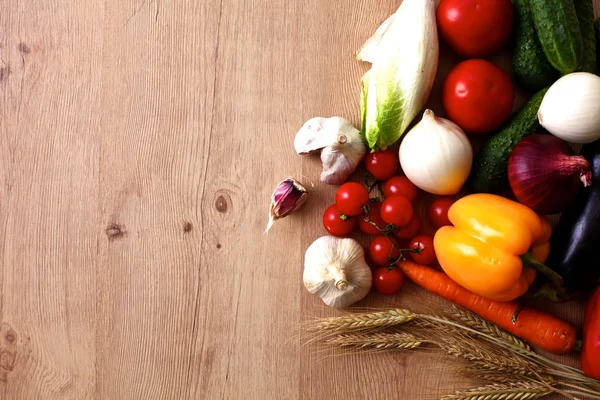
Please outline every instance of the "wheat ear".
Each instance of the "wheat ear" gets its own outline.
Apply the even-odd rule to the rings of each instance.
[[[461,308],[454,307],[450,309],[449,314],[461,322],[468,326],[481,332],[502,340],[506,342],[517,346],[527,350],[531,350],[530,346],[520,339],[508,332],[500,328],[496,325],[473,313]]]
[[[446,395],[441,397],[442,400],[534,400],[549,394],[553,391],[546,386],[541,384],[526,382],[516,382],[512,383],[494,384],[467,390],[459,391],[452,395]]]
[[[371,328],[383,328],[406,323],[418,317],[418,315],[403,309],[393,309],[380,312],[358,314],[342,316],[338,317],[324,318],[316,321],[316,323],[308,328],[309,331],[347,331]]]
[[[380,333],[375,332],[363,334],[343,334],[332,337],[326,340],[326,343],[336,345],[341,347],[359,349],[377,349],[381,350],[390,349],[413,349],[419,347],[428,341],[420,340],[412,335],[404,333]]]

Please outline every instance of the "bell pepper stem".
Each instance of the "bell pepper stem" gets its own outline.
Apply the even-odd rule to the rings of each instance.
[[[573,351],[578,352],[580,352],[583,344],[582,340],[576,340],[573,350]]]
[[[521,256],[524,266],[532,268],[543,275],[553,284],[558,288],[563,288],[563,278],[558,274],[547,266],[536,259],[531,252],[529,252]]]

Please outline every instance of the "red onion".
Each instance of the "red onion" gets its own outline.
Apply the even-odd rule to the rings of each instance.
[[[520,141],[514,149],[509,159],[508,166],[508,176],[511,188],[519,201],[540,214],[554,214],[560,212],[573,201],[581,186],[590,186],[592,176],[589,163],[581,156],[576,156],[568,144],[554,136],[548,135],[535,134],[527,137]]]

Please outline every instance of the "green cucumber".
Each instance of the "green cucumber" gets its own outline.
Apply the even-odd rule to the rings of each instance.
[[[536,131],[540,126],[538,121],[537,114],[544,96],[549,88],[544,88],[535,94],[515,116],[494,136],[487,142],[481,152],[475,157],[467,186],[472,193],[496,193],[505,186],[508,185],[507,172],[508,160],[512,151],[520,140]]]
[[[520,85],[532,91],[536,91],[554,82],[559,76],[558,72],[548,61],[538,38],[533,21],[528,0],[513,0],[513,4],[515,9],[515,31],[512,64],[515,76]]]
[[[583,48],[584,50],[581,64],[577,70],[579,72],[583,72],[596,73],[596,42],[594,24],[594,7],[593,0],[574,0],[574,4],[579,22],[583,41]]]
[[[540,42],[548,60],[553,66],[563,74],[567,74],[575,71],[581,63],[583,55],[583,40],[573,0],[529,0],[534,23]]]

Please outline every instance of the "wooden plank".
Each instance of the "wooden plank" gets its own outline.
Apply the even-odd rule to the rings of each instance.
[[[1,37],[0,89],[2,98],[0,106],[0,344],[0,398],[7,399],[93,398],[95,384],[96,306],[97,235],[99,210],[100,99],[101,95],[103,16],[94,6],[75,2],[24,2],[5,0],[1,3],[0,27]]]
[[[191,356],[204,310],[198,308],[197,298],[208,287],[200,279],[201,262],[200,245],[205,239],[206,231],[201,213],[212,127],[215,89],[215,63],[221,8],[218,2],[171,1],[106,2],[103,63],[102,134],[100,159],[101,183],[102,234],[99,243],[97,358],[97,399],[137,398],[142,399],[187,399],[195,361]]]

